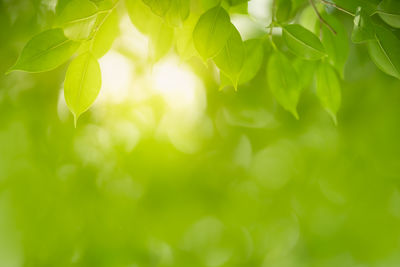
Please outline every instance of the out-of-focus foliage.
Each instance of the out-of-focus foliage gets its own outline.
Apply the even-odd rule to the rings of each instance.
[[[240,1],[192,1],[189,10],[186,1],[91,1],[96,7],[95,20],[75,17],[72,24],[85,22],[82,28],[60,26],[60,16],[73,1],[1,0],[0,5],[0,260],[0,267],[29,266],[264,266],[292,267],[303,266],[393,267],[400,265],[400,144],[397,140],[400,133],[400,83],[398,79],[399,32],[388,7],[397,1],[353,0],[315,1],[317,11],[334,30],[336,35],[322,22],[308,1],[298,0],[274,2],[262,0]],[[196,45],[193,34],[200,18],[212,9],[228,15],[226,44],[208,42],[221,50],[214,54]],[[240,54],[229,55],[230,51],[242,51],[241,41],[245,52],[242,64],[225,64]],[[82,114],[76,129],[69,108],[79,114],[91,105],[89,111]],[[316,49],[321,60],[308,60],[302,52]],[[91,68],[96,75],[86,81],[85,69]],[[41,35],[50,33],[54,37],[35,42]],[[81,40],[87,27],[91,28],[89,39]],[[229,42],[231,34],[237,31],[241,36]],[[64,92],[73,98],[73,103],[64,100]],[[283,108],[300,115],[298,121]],[[65,29],[78,38],[67,39]],[[237,78],[237,92],[233,88],[232,77]],[[97,99],[93,99],[97,93],[101,74],[101,89]],[[16,63],[13,69],[24,70],[4,74]],[[359,45],[348,42],[350,36]],[[329,115],[337,119],[336,127]],[[321,112],[321,105],[328,113]]]

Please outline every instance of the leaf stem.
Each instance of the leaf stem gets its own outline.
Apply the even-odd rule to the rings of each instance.
[[[351,12],[327,0],[320,0],[323,4],[336,8],[336,9],[341,11],[345,13],[354,17],[356,15]]]
[[[321,23],[325,25],[335,36],[337,33],[329,23],[322,17],[317,8],[315,5],[314,1],[313,0],[309,0],[309,2],[314,10],[319,19]]]

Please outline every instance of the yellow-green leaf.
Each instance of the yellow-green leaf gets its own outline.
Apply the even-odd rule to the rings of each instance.
[[[102,14],[98,16],[98,20],[92,37],[92,45],[91,50],[94,56],[101,58],[111,47],[114,41],[117,36],[119,31],[118,24],[118,12],[114,9],[106,13]]]
[[[203,59],[207,59],[213,57],[221,51],[225,46],[227,41],[230,36],[232,29],[230,19],[228,14],[225,9],[219,6],[216,6],[203,14],[199,19],[195,27],[193,34],[193,39],[195,47]]]
[[[298,119],[297,106],[301,91],[301,84],[299,83],[298,76],[295,69],[290,61],[280,52],[275,52],[270,58],[268,62],[267,72],[267,76],[268,84],[272,93],[276,99],[279,104],[285,109],[293,114],[296,119]]]
[[[340,107],[341,101],[341,88],[339,80],[334,68],[330,64],[323,62],[318,66],[317,75],[316,74],[317,80],[317,85],[316,92],[321,104],[324,108],[330,115],[334,121],[335,124],[337,124],[336,114]]]
[[[33,37],[26,45],[23,49],[17,61],[13,67],[8,71],[19,70],[30,72],[40,72],[52,70],[67,61],[75,52],[79,48],[79,43],[68,39],[64,35],[62,29],[52,29],[43,32]]]
[[[317,36],[313,33],[302,26],[297,24],[291,24],[283,27],[283,38],[289,49],[296,55],[302,58],[310,60],[317,60],[322,58],[325,54],[325,50],[321,42]]]
[[[214,59],[214,61],[218,67],[223,73],[229,77],[236,90],[237,88],[238,80],[242,69],[246,54],[245,48],[242,40],[240,34],[236,28],[232,25],[231,35],[227,41],[225,46],[218,54]]]
[[[101,86],[101,74],[100,67],[95,57],[90,52],[86,52],[73,60],[68,68],[65,79],[64,86],[64,96],[68,107],[74,116],[75,125],[80,115],[90,107],[96,99],[99,93]]]
[[[64,33],[69,39],[76,40],[81,40],[88,39],[92,31],[96,21],[96,17],[98,9],[96,5],[92,2],[88,0],[71,0],[65,7],[57,19],[57,23],[60,27],[64,29]]]

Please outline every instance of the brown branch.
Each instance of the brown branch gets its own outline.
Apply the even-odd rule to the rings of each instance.
[[[313,0],[309,0],[310,3],[319,19],[321,23],[325,25],[335,36],[337,33],[329,23],[322,17],[317,8],[315,5],[314,1]]]
[[[356,15],[351,12],[327,0],[320,0],[323,4],[334,7],[334,8],[354,17]]]

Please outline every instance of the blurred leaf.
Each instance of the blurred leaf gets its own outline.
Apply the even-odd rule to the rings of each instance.
[[[322,62],[319,66],[317,72],[317,85],[316,89],[317,95],[322,105],[327,111],[330,114],[336,125],[337,123],[336,115],[341,103],[341,96],[340,83],[337,75],[334,68],[328,63]]]
[[[81,40],[89,38],[94,26],[96,21],[96,17],[97,7],[94,3],[88,0],[72,0],[66,5],[57,19],[57,25],[64,29],[64,34],[69,38],[73,40]]]
[[[304,59],[296,58],[293,64],[299,76],[299,81],[303,89],[308,87],[312,84],[314,77],[316,66],[318,62],[314,61],[302,60]]]
[[[384,28],[380,26],[376,26],[375,35],[375,41],[368,41],[368,50],[371,57],[375,64],[384,72],[399,79],[400,79],[400,52],[399,54],[400,41],[391,31]]]
[[[40,72],[52,70],[67,61],[79,47],[79,43],[73,41],[66,38],[63,33],[62,29],[52,29],[43,32],[35,36],[27,43],[17,61],[13,67],[11,67],[9,71],[18,70],[33,72]]]
[[[291,17],[292,5],[292,1],[290,0],[278,0],[276,3],[276,13],[275,15],[278,22],[284,22],[288,21]]]
[[[321,42],[316,35],[302,26],[297,24],[290,24],[292,25],[287,25],[283,27],[283,38],[285,42],[291,51],[296,55],[302,58],[310,60],[317,60],[322,58],[325,54],[325,50]]]
[[[214,61],[220,70],[226,74],[229,77],[233,84],[236,91],[237,88],[239,76],[243,67],[244,62],[246,55],[245,47],[241,38],[240,34],[236,28],[232,25],[231,35],[227,41],[225,46],[218,54],[214,59]]]
[[[171,48],[172,47],[174,34],[173,29],[166,24],[164,23],[158,25],[158,28],[154,29],[155,30],[151,32],[149,38],[150,36],[151,41],[149,44],[149,48],[151,60],[152,62],[156,62],[168,53],[168,52]]]
[[[268,83],[271,91],[280,105],[285,109],[293,114],[293,115],[297,120],[299,117],[296,108],[300,95],[302,87],[298,81],[298,76],[291,62],[280,52],[275,52],[270,58],[268,63],[267,74]]]
[[[194,46],[192,35],[195,26],[197,22],[198,18],[195,14],[191,14],[188,19],[186,19],[182,26],[183,27],[177,28],[175,37],[176,39],[176,45],[177,51],[180,56],[183,60],[187,60],[191,58],[193,56],[197,55],[197,52]]]
[[[373,25],[371,20],[370,18],[364,11],[360,6],[357,10],[356,15],[354,18],[354,26],[352,34],[352,41],[355,43],[360,43],[371,40],[375,39],[374,25]]]
[[[71,63],[67,71],[64,84],[64,96],[68,107],[74,116],[75,125],[80,115],[90,107],[98,96],[101,86],[101,74],[100,67],[95,57],[89,52],[87,52],[75,58]]]
[[[170,7],[171,3],[174,0],[141,0],[148,6],[149,6],[152,11],[157,15],[162,17],[166,14]]]
[[[181,26],[184,21],[188,18],[190,11],[190,1],[186,0],[171,0],[170,6],[167,12],[164,17],[167,22],[172,26]]]
[[[199,53],[201,57],[205,60],[215,56],[217,54],[223,49],[230,36],[232,29],[230,19],[228,14],[225,9],[219,6],[216,6],[203,14],[199,19],[195,27],[193,34],[193,38],[195,47]]]
[[[400,1],[396,0],[383,0],[378,6],[376,13],[380,14],[379,15],[382,19],[384,21],[389,25],[395,28],[400,28]]]
[[[326,52],[328,56],[328,60],[338,71],[343,78],[344,74],[344,69],[349,53],[349,40],[347,32],[344,27],[342,23],[333,16],[322,14],[323,17],[331,27],[335,30],[336,34],[331,31],[324,25],[322,25],[321,33],[322,37],[322,43],[325,48]]]

